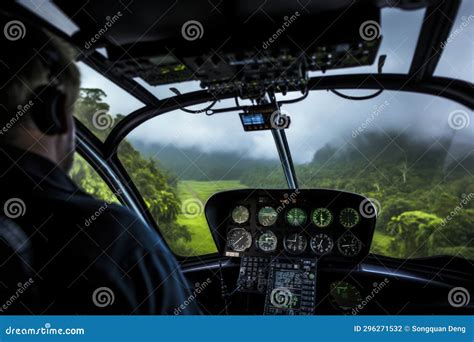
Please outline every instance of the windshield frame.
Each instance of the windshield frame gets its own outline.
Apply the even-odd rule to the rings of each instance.
[[[128,115],[118,123],[104,143],[97,139],[93,139],[89,141],[104,160],[111,164],[113,169],[119,174],[130,192],[134,194],[134,199],[139,205],[140,212],[145,213],[146,221],[161,235],[160,230],[158,226],[143,200],[138,190],[122,165],[117,155],[117,148],[127,135],[144,123],[157,116],[185,107],[202,104],[212,101],[213,96],[205,91],[201,91],[176,96],[170,99],[163,100],[157,108],[146,106]],[[427,94],[449,99],[457,103],[462,104],[472,109],[474,108],[474,99],[470,98],[469,91],[470,83],[460,80],[453,80],[445,78],[432,78],[428,81],[420,83],[412,83],[407,75],[375,75],[359,75],[318,77],[312,80],[314,84],[312,91],[330,89],[332,84],[339,84],[343,80],[343,86],[337,89],[354,89],[353,85],[360,86],[356,89],[379,89],[381,83],[385,85],[384,89],[398,91]],[[175,255],[181,263],[191,264],[220,257],[217,253],[207,255],[186,257]],[[82,125],[79,130],[87,129]],[[444,93],[440,93],[440,89],[444,89]],[[446,88],[449,83],[450,87]]]
[[[359,74],[313,77],[309,79],[308,87],[309,91],[318,90],[341,89],[371,89],[378,90],[382,89],[429,94],[450,99],[474,110],[474,100],[471,95],[473,84],[467,81],[445,77],[433,76],[439,61],[444,53],[433,53],[431,47],[437,46],[448,38],[457,15],[461,15],[458,11],[461,2],[446,2],[440,5],[427,6],[415,51],[408,74]],[[116,125],[104,142],[89,137],[93,134],[78,122],[79,136],[87,136],[91,139],[83,139],[79,144],[84,144],[96,152],[96,156],[90,156],[86,149],[78,149],[84,158],[99,160],[109,164],[112,171],[119,175],[122,186],[128,188],[133,195],[133,201],[139,205],[137,211],[143,213],[148,223],[161,235],[159,230],[136,188],[118,159],[117,149],[123,139],[138,126],[156,116],[164,114],[177,109],[233,97],[236,94],[224,94],[217,98],[205,90],[192,92],[178,95],[164,99],[159,99],[140,84],[134,80],[126,77],[120,77],[110,71],[112,66],[110,61],[103,55],[96,50],[81,56],[83,62],[145,104],[145,106],[129,114]],[[15,4],[11,7],[20,17],[29,22],[33,22],[45,28],[79,48],[81,42],[19,4]],[[179,260],[189,262],[205,259],[216,255],[184,258],[177,256]],[[291,158],[291,152],[287,157]]]

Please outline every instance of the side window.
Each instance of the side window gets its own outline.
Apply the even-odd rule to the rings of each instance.
[[[120,204],[120,203],[117,197],[105,182],[86,160],[76,153],[73,167],[70,173],[70,175],[74,182],[83,190],[89,194],[99,199],[106,201],[110,203],[115,203]]]
[[[78,99],[75,104],[75,117],[92,132],[99,140],[104,141],[115,125],[128,114],[144,106],[144,104],[128,93],[83,63],[77,63],[81,73],[81,87]]]

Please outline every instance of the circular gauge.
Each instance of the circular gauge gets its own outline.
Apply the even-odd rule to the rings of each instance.
[[[362,242],[354,235],[350,233],[345,233],[345,234],[341,236],[337,242],[338,249],[341,254],[347,257],[353,257],[357,255],[361,251],[362,247]]]
[[[307,219],[307,215],[305,211],[303,209],[299,208],[291,208],[286,214],[286,219],[289,224],[293,226],[300,226],[304,225]]]
[[[326,234],[322,233],[320,233],[311,238],[310,242],[310,246],[313,252],[318,255],[324,255],[329,253],[332,251],[334,244],[332,238]]]
[[[354,209],[352,208],[344,208],[340,213],[339,218],[340,222],[344,227],[349,229],[352,228],[358,224],[360,220],[360,216],[358,212]]]
[[[271,231],[267,230],[260,235],[256,243],[258,248],[264,252],[272,252],[276,250],[278,241],[277,236]]]
[[[249,210],[245,206],[239,205],[234,208],[232,212],[232,218],[235,223],[242,224],[247,222],[250,216]]]
[[[284,242],[284,248],[288,253],[295,254],[295,255],[303,253],[306,249],[307,245],[307,239],[304,235],[297,233],[290,233],[285,237]]]
[[[227,243],[228,247],[237,252],[242,252],[246,250],[251,247],[252,241],[252,237],[250,233],[246,230],[242,228],[233,228],[228,232],[227,239]]]
[[[329,209],[325,208],[318,208],[313,211],[312,218],[312,220],[315,225],[320,228],[324,228],[329,226],[332,222],[333,221],[333,217],[332,213]]]
[[[278,214],[274,208],[269,206],[265,206],[260,209],[258,213],[258,220],[261,225],[266,227],[275,224],[277,220]]]
[[[330,297],[331,301],[335,307],[343,311],[348,311],[356,307],[361,304],[363,300],[360,292],[355,286],[350,283],[342,281],[337,281],[330,284]]]

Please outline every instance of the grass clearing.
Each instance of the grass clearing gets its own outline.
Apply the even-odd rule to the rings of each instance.
[[[212,238],[204,213],[204,206],[208,199],[215,193],[222,191],[246,188],[246,186],[242,184],[237,180],[230,180],[226,181],[180,181],[178,184],[178,193],[182,202],[192,199],[198,199],[202,205],[202,209],[197,217],[189,218],[182,214],[178,215],[177,223],[188,227],[193,239],[186,244],[192,251],[192,255],[203,255],[217,252],[216,247]]]

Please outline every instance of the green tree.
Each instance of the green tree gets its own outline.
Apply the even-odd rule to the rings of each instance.
[[[92,195],[97,198],[101,199],[110,203],[119,203],[118,199],[105,182],[98,174],[80,155],[76,153],[73,167],[70,173],[70,175],[74,182],[80,186],[84,191]]]
[[[429,241],[432,236],[433,232],[441,226],[442,219],[435,215],[421,211],[408,211],[391,219],[388,224],[388,231],[394,238],[389,247],[394,256],[406,258],[409,257],[418,257],[430,255],[430,250],[433,243]]]
[[[432,242],[430,246],[432,254],[446,254],[455,255],[460,254],[466,257],[474,259],[474,231],[472,228],[472,223],[474,216],[474,209],[463,209],[451,216],[443,220],[440,229],[435,230],[431,239]]]
[[[191,234],[185,226],[177,224],[176,220],[181,208],[181,203],[177,195],[175,178],[171,176],[160,168],[157,162],[151,159],[146,159],[125,139],[120,145],[118,149],[119,158],[129,175],[140,192],[150,212],[155,219],[165,239],[175,253],[182,255],[188,255],[192,254],[186,243],[191,240]],[[79,98],[76,103],[75,116],[101,140],[105,140],[113,126],[121,116],[112,116],[109,112],[110,106],[103,101],[106,95],[101,89],[81,89]],[[109,198],[110,196],[105,189],[106,185],[100,177],[85,166],[86,162],[78,158],[74,167],[72,174],[75,181],[85,190],[100,198]]]

